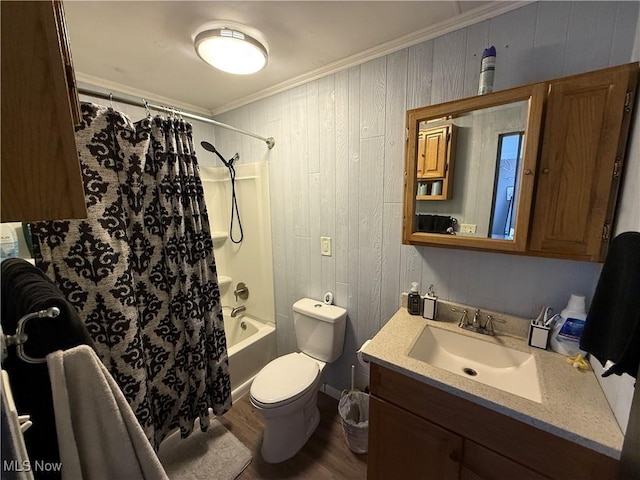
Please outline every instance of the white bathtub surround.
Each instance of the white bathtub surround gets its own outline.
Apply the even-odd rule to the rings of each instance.
[[[268,164],[252,154],[252,149],[244,149],[239,146],[227,147],[223,142],[212,142],[226,159],[238,152],[241,158],[233,165],[236,172],[235,183],[236,197],[244,235],[243,241],[239,244],[234,244],[229,237],[229,232],[231,217],[231,198],[232,192],[228,169],[210,153],[206,153],[209,163],[200,170],[212,231],[217,233],[214,239],[214,251],[219,278],[231,279],[229,283],[220,284],[220,291],[223,305],[231,306],[246,305],[250,316],[264,322],[275,322],[273,283],[273,273]],[[240,299],[236,301],[233,292],[239,282],[245,283],[250,293],[246,301]],[[234,223],[234,237],[239,237],[238,223],[236,219]],[[267,150],[261,144],[261,150]]]

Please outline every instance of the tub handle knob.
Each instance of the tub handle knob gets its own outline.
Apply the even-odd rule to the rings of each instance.
[[[241,282],[239,282],[236,286],[234,293],[236,301],[237,301],[239,297],[241,299],[246,301],[249,295],[249,290],[245,283]]]

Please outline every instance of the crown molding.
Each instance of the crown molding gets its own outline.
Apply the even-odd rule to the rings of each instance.
[[[144,99],[151,103],[163,105],[187,112],[205,116],[211,116],[211,111],[205,108],[172,99],[167,97],[159,96],[156,94],[93,76],[76,71],[75,74],[77,82],[101,90],[101,93],[118,93],[118,95],[128,97],[132,100],[140,101]]]
[[[432,26],[425,28],[352,55],[252,94],[214,109],[209,112],[212,116],[218,115],[226,112],[280,93],[318,79],[381,57],[480,22],[522,7],[535,2],[531,1],[506,1],[492,3]]]
[[[106,93],[113,92],[131,97],[137,100],[144,98],[151,102],[176,108],[184,111],[206,116],[215,116],[283,92],[304,84],[392,53],[503,14],[535,2],[518,0],[514,1],[495,2],[478,8],[436,25],[425,28],[344,58],[317,69],[298,76],[211,110],[135,88],[76,71],[76,80],[102,90]]]

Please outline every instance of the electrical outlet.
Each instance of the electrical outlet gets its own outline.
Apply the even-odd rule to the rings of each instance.
[[[331,256],[331,237],[321,237],[321,255],[324,256]]]
[[[475,224],[461,224],[460,227],[460,233],[463,234],[475,234],[477,229],[477,225]]]

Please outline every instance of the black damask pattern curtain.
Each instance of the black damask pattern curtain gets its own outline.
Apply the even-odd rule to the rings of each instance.
[[[210,406],[216,415],[226,412],[231,405],[227,350],[210,228],[193,143],[191,125],[176,119],[148,118],[134,124],[124,115],[111,109],[91,104],[82,104],[83,121],[76,134],[88,209],[88,219],[32,223],[35,263],[50,276],[80,313],[95,343],[98,354],[120,386],[152,444],[157,447],[169,432],[178,427],[184,437],[191,433],[195,418],[205,420]]]

